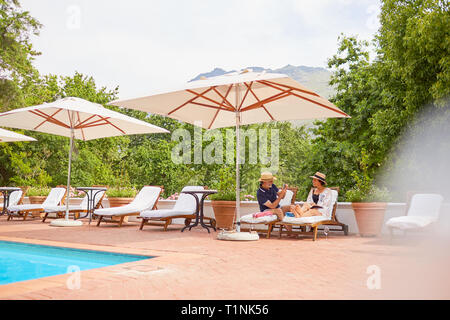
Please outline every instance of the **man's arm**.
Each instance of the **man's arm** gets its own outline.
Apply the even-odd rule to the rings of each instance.
[[[277,208],[277,205],[278,207],[280,201],[284,198],[286,194],[287,189],[286,187],[284,188],[278,192],[278,196],[277,199],[273,202],[269,201],[269,200],[264,203],[265,206],[271,209]]]

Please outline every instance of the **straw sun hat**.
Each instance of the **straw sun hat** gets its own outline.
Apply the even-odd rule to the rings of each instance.
[[[263,172],[261,175],[260,179],[259,180],[260,182],[267,181],[271,181],[276,180],[276,177],[273,176],[271,172]]]
[[[315,176],[310,176],[310,178],[316,179],[323,182],[326,186],[327,182],[326,184],[326,175],[320,172],[317,172],[313,175]]]

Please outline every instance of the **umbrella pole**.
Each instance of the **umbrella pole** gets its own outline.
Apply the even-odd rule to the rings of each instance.
[[[239,106],[240,97],[239,96],[239,84],[236,84],[236,141],[236,231],[240,233],[240,111],[238,110]]]
[[[70,192],[71,172],[72,153],[73,147],[74,134],[74,130],[72,127],[71,129],[70,143],[69,152],[69,158],[68,171],[67,186],[66,203],[66,207],[65,220],[69,220],[69,206]]]

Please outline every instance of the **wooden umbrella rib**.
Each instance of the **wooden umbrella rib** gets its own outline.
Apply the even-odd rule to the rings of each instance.
[[[188,104],[194,101],[198,98],[202,96],[210,91],[216,87],[212,86],[214,87],[210,87],[206,90],[200,94],[194,93],[196,96],[189,100],[184,103],[178,107],[174,109],[168,113],[169,116],[175,112],[182,108]],[[192,93],[191,91],[190,93]]]
[[[251,90],[251,88],[254,82],[252,81],[248,86],[247,83],[243,82],[245,83],[243,84],[247,86],[247,90],[238,108],[238,110],[242,110],[241,109],[248,94]]]
[[[98,115],[93,115],[87,118],[81,122],[81,120],[78,124],[78,125],[76,126],[81,128],[83,124],[95,117]]]
[[[265,104],[261,104],[261,106],[269,116],[272,120],[276,120],[273,117],[264,105]],[[250,87],[250,91],[257,101],[260,102],[260,100],[257,96]],[[246,110],[241,110],[244,111]]]
[[[327,106],[323,104],[310,99],[299,95],[294,93],[290,93],[293,95],[297,97],[305,100],[315,104],[322,107],[330,110],[340,114],[346,117],[348,117],[349,116],[345,113],[339,110],[337,110],[331,107]]]
[[[209,129],[211,128],[217,117],[219,113],[222,109],[223,108],[219,108],[215,114],[208,128]],[[233,86],[231,85],[230,85],[225,96],[224,98],[223,96],[223,100],[222,105],[225,102]],[[218,92],[216,92],[219,94],[220,97],[222,95]]]
[[[221,105],[223,105],[223,103],[226,103],[231,111],[235,111],[235,107],[229,102],[227,98],[233,86],[231,85],[230,85],[225,96],[223,96],[215,87],[214,91],[223,99],[223,101]]]
[[[206,100],[215,104],[217,104],[217,106],[221,107],[223,104],[223,102],[221,103],[213,99],[209,98],[205,96],[200,97]],[[188,92],[195,94],[195,92],[190,90],[185,90]]]
[[[283,89],[276,86],[278,86],[290,89],[315,96],[321,98],[320,95],[317,94],[311,91],[299,89],[291,86],[278,83],[276,83],[266,80],[260,80],[257,82],[259,82],[266,85],[281,91],[286,89]]]
[[[124,131],[115,125],[111,123],[108,119],[111,119],[108,117],[109,118],[104,118],[100,116],[98,117],[101,118],[108,124],[115,128],[119,131],[123,133],[124,134],[126,134],[125,131]]]
[[[104,119],[100,118],[98,119],[88,123],[85,122],[87,121],[83,121],[83,124],[80,125],[80,124],[76,126],[76,129],[80,129],[88,127],[94,124],[96,124],[100,122],[105,121]],[[107,125],[106,121],[105,123],[101,123],[104,125]],[[95,117],[99,115],[94,115],[94,117]],[[89,118],[92,119],[93,117]]]
[[[63,109],[57,109],[59,110],[52,115],[49,115],[39,110],[29,110],[29,112],[40,117],[45,119],[45,121],[44,121],[34,128],[34,130],[36,130],[46,122],[49,122],[65,128],[70,128],[69,126],[62,122],[52,117],[55,115],[60,111]]]
[[[84,131],[82,127],[80,130],[81,132],[83,141],[86,141]],[[77,111],[78,124],[81,123],[80,113],[78,112]]]
[[[190,103],[196,105],[209,108],[218,109],[220,110],[222,108],[219,106],[214,106],[201,103],[197,102],[192,102]]]

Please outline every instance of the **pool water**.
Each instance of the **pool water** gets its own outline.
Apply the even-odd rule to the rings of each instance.
[[[65,274],[74,270],[86,270],[153,258],[149,256],[133,255],[67,248],[20,243],[4,241],[0,241],[0,285],[51,276]]]

